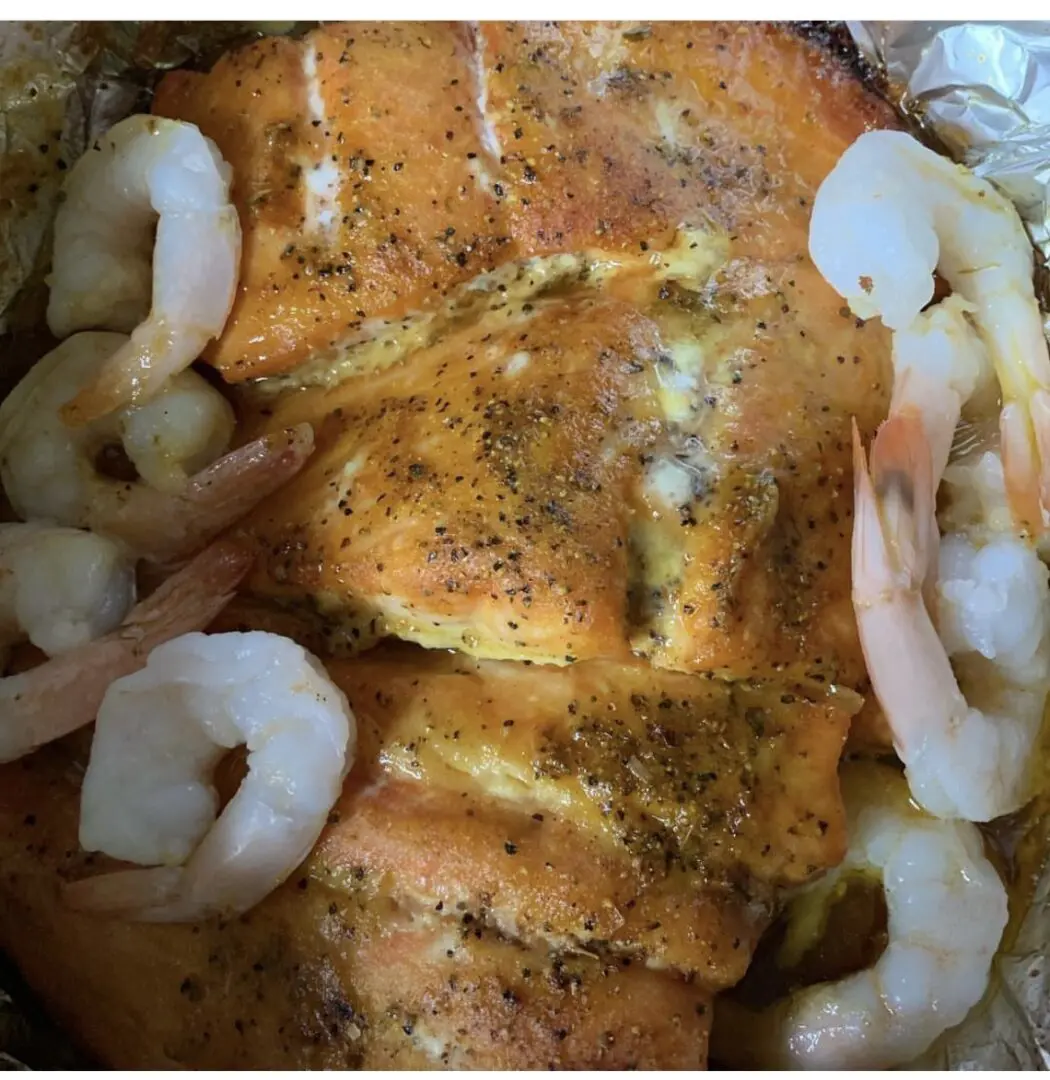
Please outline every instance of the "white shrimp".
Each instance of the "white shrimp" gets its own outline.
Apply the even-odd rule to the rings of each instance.
[[[802,892],[788,910],[788,933],[799,916],[811,915],[814,903],[827,903],[847,874],[870,873],[881,877],[888,915],[887,947],[872,967],[834,982],[807,987],[759,1014],[727,1002],[716,1009],[713,1052],[735,1067],[871,1070],[906,1064],[927,1049],[940,1034],[962,1022],[987,989],[992,961],[1008,919],[1007,892],[984,852],[981,834],[969,823],[944,821],[926,816],[910,804],[906,785],[894,769],[869,763],[845,766],[842,775],[849,833],[849,852],[840,867]]]
[[[70,169],[55,222],[48,325],[60,339],[78,330],[105,329],[132,334],[114,350],[95,377],[64,408],[64,418],[75,425],[94,420],[122,406],[143,401],[157,393],[171,377],[189,366],[223,329],[233,302],[240,265],[241,237],[237,213],[229,198],[231,171],[214,144],[190,123],[137,114],[114,125]]]
[[[1048,632],[1048,572],[1033,549],[1011,533],[976,542],[962,534],[948,534],[936,548],[928,524],[933,513],[930,453],[925,427],[917,416],[905,414],[888,419],[872,444],[870,472],[854,425],[855,515],[853,538],[853,597],[859,632],[869,673],[917,802],[934,815],[984,822],[1023,807],[1032,791],[1030,767],[1050,680],[1050,636]],[[940,637],[923,596],[923,586],[935,561],[939,561],[935,601]],[[948,657],[954,655],[962,687]]]
[[[173,638],[207,626],[228,602],[253,561],[251,551],[224,540],[205,550],[143,601],[136,605],[118,628],[105,636],[70,649],[30,670],[0,679],[0,763],[14,760],[93,721],[108,687],[115,680],[143,668],[152,649]]]
[[[958,295],[953,295],[921,313],[905,328],[894,332],[892,342],[894,380],[889,415],[894,416],[914,409],[922,418],[930,445],[933,484],[938,485],[948,463],[956,429],[965,406],[994,379],[985,350],[970,321],[974,307]]]
[[[814,202],[809,245],[814,264],[859,317],[879,317],[894,331],[908,330],[933,296],[935,268],[964,300],[998,378],[1002,394],[1000,426],[1007,488],[1017,524],[1037,535],[1043,530],[1050,505],[1050,360],[1033,285],[1033,249],[1016,211],[992,186],[898,131],[864,133],[845,153],[820,188]]]
[[[22,523],[0,524],[0,645],[10,645],[24,638],[51,657],[87,643],[115,629],[124,619],[135,600],[135,574],[133,565],[116,543],[82,530]]]
[[[262,440],[221,457],[234,431],[234,414],[222,394],[192,370],[178,373],[146,404],[121,409],[111,415],[73,430],[60,419],[60,407],[99,374],[122,335],[85,332],[69,338],[36,364],[0,407],[0,473],[8,499],[20,517],[85,528],[120,541],[137,555],[159,561],[178,559],[199,548],[295,473],[312,449],[312,433],[307,426],[283,437]],[[113,444],[121,446],[139,474],[138,481],[103,476],[95,465],[101,453]]]
[[[846,153],[818,191],[811,224],[810,251],[820,271],[860,315],[880,315],[893,332],[894,385],[887,423],[872,446],[871,474],[855,439],[856,505],[853,545],[854,606],[868,670],[918,802],[932,814],[984,821],[1017,809],[1031,797],[1029,767],[1050,682],[1046,571],[1013,522],[1041,533],[1040,483],[1017,472],[1016,444],[1039,432],[1040,408],[1033,408],[1031,433],[1023,406],[1050,366],[1032,283],[1032,248],[1013,207],[986,184],[898,132],[863,135]],[[1007,404],[999,418],[1006,468],[995,450],[985,455],[980,466],[948,464],[963,409],[995,408],[996,389]],[[949,531],[942,539],[935,512],[939,485],[947,475],[949,494],[966,506],[943,516]],[[940,269],[956,293],[930,308],[934,268]],[[1011,512],[989,501],[996,466]],[[969,480],[980,480],[979,494],[964,491]]]
[[[196,921],[214,914],[241,913],[258,903],[291,874],[312,849],[340,792],[356,750],[356,723],[346,698],[315,658],[287,638],[264,632],[187,635],[154,650],[144,670],[111,684],[99,711],[91,755],[82,790],[80,837],[83,848],[155,868],[108,874],[78,882],[66,891],[73,906],[145,921]],[[248,774],[216,822],[218,799],[209,776],[227,751],[243,743],[248,746]]]
[[[970,321],[973,306],[955,294],[918,315],[906,328],[894,332],[892,350],[894,377],[889,417],[916,414],[923,423],[931,451],[930,542],[935,548],[939,541],[938,524],[932,509],[936,505],[935,494],[950,457],[955,432],[965,406],[994,380],[985,351]],[[936,603],[935,587],[936,575],[930,567],[925,580],[924,591],[928,603]]]

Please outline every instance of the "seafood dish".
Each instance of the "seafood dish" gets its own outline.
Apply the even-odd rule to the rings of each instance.
[[[44,1007],[96,1063],[118,1069],[510,1069],[885,1068],[912,1063],[981,1006],[1009,918],[1008,874],[992,826],[1025,809],[1039,791],[1050,660],[1050,365],[1029,234],[1004,193],[911,135],[878,89],[824,42],[787,23],[456,24],[330,23],[301,32],[257,35],[202,70],[176,67],[157,82],[149,109],[116,121],[69,166],[54,224],[45,319],[53,342],[0,404],[0,645],[0,946]]]

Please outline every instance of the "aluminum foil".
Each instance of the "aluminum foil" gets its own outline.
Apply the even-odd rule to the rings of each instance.
[[[233,43],[257,32],[296,32],[303,24],[169,23],[5,23],[0,34],[0,389],[41,351],[39,336],[46,296],[44,283],[50,226],[65,169],[110,124],[145,105],[157,73],[181,65],[205,65]],[[890,92],[905,116],[935,144],[999,186],[1017,205],[1039,252],[1050,257],[1050,23],[936,23],[860,22],[846,24],[864,56],[886,76]],[[1022,817],[1000,828],[996,841],[1006,851],[1012,896],[1012,919],[986,1001],[914,1065],[919,1068],[986,1069],[1050,1069],[1050,821],[1050,796],[1044,796]],[[27,1002],[15,975],[0,963],[0,1013],[0,1069],[90,1067]],[[1043,297],[1050,297],[1050,275],[1043,271]]]
[[[1000,187],[1016,204],[1038,249],[1050,256],[1050,22],[977,23],[857,22],[847,24],[862,53],[886,73],[890,87],[903,111],[957,159]]]
[[[0,23],[0,322],[0,338],[39,330],[46,304],[44,277],[50,244],[50,229],[65,171],[89,143],[120,118],[148,107],[150,87],[164,71],[181,66],[208,66],[225,48],[263,32],[296,32],[307,24],[287,23],[134,23],[47,23]],[[0,359],[0,374],[12,364],[7,350]]]

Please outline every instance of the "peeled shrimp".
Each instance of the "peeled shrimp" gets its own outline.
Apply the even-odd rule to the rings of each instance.
[[[55,223],[48,325],[61,338],[81,329],[108,329],[132,334],[116,347],[93,379],[63,408],[64,418],[75,425],[95,420],[125,405],[141,403],[158,392],[167,380],[193,363],[209,340],[221,334],[233,302],[239,270],[241,242],[239,220],[229,197],[231,171],[214,144],[190,123],[137,114],[114,125],[71,168]]]
[[[980,833],[969,823],[932,819],[910,805],[907,787],[895,771],[885,765],[846,765],[842,777],[849,832],[849,852],[840,867],[804,891],[788,911],[788,935],[799,915],[812,909],[814,901],[827,900],[845,875],[864,873],[880,875],[889,919],[887,948],[872,967],[834,982],[807,987],[759,1014],[728,1002],[717,1005],[713,1051],[734,1067],[875,1070],[906,1064],[927,1049],[940,1034],[962,1022],[987,989],[992,961],[1008,919],[1006,890],[983,851]]]
[[[817,192],[811,221],[810,252],[816,267],[859,317],[878,317],[895,332],[909,329],[933,296],[935,268],[964,301],[997,376],[1002,394],[1000,428],[1005,472],[1013,515],[1020,526],[1037,534],[1043,530],[1050,505],[1050,360],[1033,285],[1033,250],[1016,211],[992,186],[898,131],[864,133],[845,153]]]
[[[145,921],[197,921],[214,914],[240,913],[254,906],[289,876],[311,851],[338,796],[356,749],[356,723],[344,694],[329,679],[319,661],[293,642],[272,633],[188,634],[154,650],[145,669],[111,684],[100,709],[82,793],[80,835],[82,847],[155,868],[116,872],[78,882],[66,891],[73,906]],[[248,745],[248,773],[236,794],[217,819],[218,797],[209,776],[226,752],[242,743]]]
[[[121,409],[107,417],[72,430],[60,418],[60,408],[105,367],[112,352],[126,338],[111,333],[81,333],[69,338],[35,365],[0,407],[0,474],[8,497],[18,516],[85,528],[120,541],[137,555],[159,561],[178,559],[198,549],[298,471],[312,447],[312,431],[305,425],[285,435],[258,441],[222,457],[234,430],[233,412],[221,393],[193,371],[179,372],[146,404]],[[103,476],[95,465],[103,450],[113,445],[121,446],[140,477],[134,481]]]
[[[922,419],[931,451],[931,478],[935,487],[939,484],[949,460],[955,432],[964,408],[979,391],[988,387],[992,374],[984,347],[970,321],[974,307],[958,295],[953,295],[921,313],[907,327],[893,333],[892,358],[894,373],[893,391],[889,411],[890,417],[914,410]]]
[[[0,645],[8,645],[25,638],[51,657],[87,643],[117,628],[136,598],[134,567],[115,543],[85,531],[21,523],[0,524]]]
[[[1050,683],[1050,642],[1048,638],[1048,572],[1033,549],[1011,533],[975,543],[962,534],[948,534],[937,549],[927,526],[933,514],[930,448],[921,419],[907,414],[888,419],[873,441],[870,471],[854,424],[855,518],[853,537],[853,599],[862,646],[873,687],[884,710],[916,801],[934,815],[984,822],[1021,808],[1032,794],[1030,766]],[[923,596],[924,581],[937,563],[936,608],[940,637]],[[948,655],[954,656],[970,700],[965,696]]]
[[[227,603],[253,561],[250,552],[226,540],[204,551],[132,610],[117,630],[88,643],[77,646],[26,672],[0,679],[0,762],[12,761],[93,721],[110,683],[143,668],[152,649],[175,637],[208,625]]]

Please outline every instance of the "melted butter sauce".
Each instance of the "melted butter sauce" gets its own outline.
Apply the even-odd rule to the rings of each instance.
[[[622,299],[642,303],[669,282],[697,292],[729,257],[729,242],[725,233],[682,227],[666,250],[630,255],[594,249],[572,254],[562,253],[510,263],[480,275],[456,289],[442,307],[432,312],[416,312],[396,320],[367,320],[361,328],[286,375],[257,380],[253,385],[263,395],[312,386],[332,387],[355,375],[380,371],[424,348],[457,326],[484,317],[486,311],[501,311],[556,291],[563,296],[576,291],[606,290]]]

